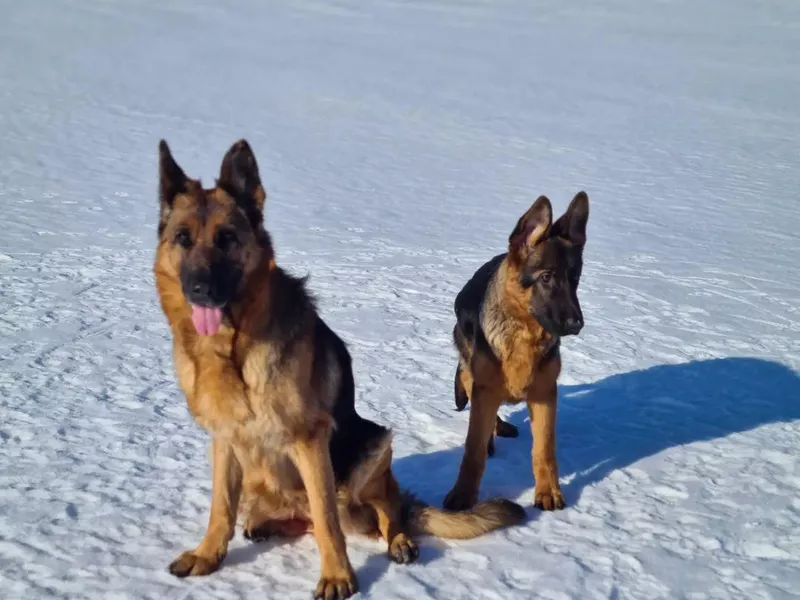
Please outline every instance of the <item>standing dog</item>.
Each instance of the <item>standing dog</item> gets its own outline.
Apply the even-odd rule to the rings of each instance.
[[[161,306],[171,326],[175,369],[192,415],[211,435],[213,455],[211,511],[206,535],[196,549],[182,553],[168,568],[176,576],[206,575],[218,569],[226,554],[240,510],[248,512],[244,536],[255,541],[271,535],[296,535],[313,530],[323,561],[315,598],[347,598],[357,590],[357,581],[347,555],[344,534],[349,531],[382,536],[387,541],[389,558],[402,563],[413,562],[419,554],[411,532],[465,539],[523,520],[525,511],[518,505],[500,498],[475,507],[469,514],[449,513],[422,504],[401,493],[391,470],[391,431],[356,414],[351,358],[343,341],[321,320],[302,280],[291,276],[276,265],[270,238],[263,225],[265,196],[254,155],[244,139],[232,146],[223,159],[219,178],[214,188],[204,189],[200,182],[188,178],[174,160],[165,141],[160,142],[160,215],[154,272]]]
[[[561,367],[559,345],[561,336],[578,334],[584,323],[577,295],[589,210],[588,196],[582,191],[575,196],[564,215],[553,224],[551,203],[541,196],[519,220],[509,239],[509,252],[497,256],[479,268],[457,296],[454,307],[457,319],[453,334],[459,357],[455,380],[456,404],[460,411],[470,399],[472,403],[464,455],[456,483],[445,499],[445,508],[452,510],[468,509],[475,504],[488,453],[493,453],[493,433],[514,438],[517,428],[497,418],[498,407],[504,402],[527,404],[534,438],[532,456],[535,481],[535,506],[547,510],[564,508],[564,500],[560,489],[555,451],[555,431],[557,396],[557,380]]]

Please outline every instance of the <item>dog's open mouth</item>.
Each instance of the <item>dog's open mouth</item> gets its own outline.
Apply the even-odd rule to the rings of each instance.
[[[220,330],[223,314],[222,307],[207,307],[195,305],[191,305],[192,311],[192,320],[197,333],[204,336],[210,335],[214,335]]]

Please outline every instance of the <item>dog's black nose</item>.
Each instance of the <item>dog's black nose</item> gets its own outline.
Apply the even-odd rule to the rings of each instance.
[[[582,320],[583,319],[569,318],[564,322],[564,330],[566,335],[574,335],[578,334],[581,330],[584,324]]]
[[[188,281],[184,291],[188,301],[192,304],[203,306],[209,305],[213,300],[214,292],[210,277],[203,273],[196,273],[192,279]]]
[[[196,281],[192,283],[191,289],[192,295],[196,297],[208,297],[210,290],[210,286],[209,282],[205,281]]]

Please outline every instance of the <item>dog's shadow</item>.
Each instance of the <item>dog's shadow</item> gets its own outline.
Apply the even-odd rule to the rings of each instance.
[[[771,423],[800,419],[800,379],[796,373],[779,363],[753,358],[725,358],[659,366],[611,376],[588,385],[560,386],[557,426],[557,454],[563,491],[568,504],[577,503],[585,488],[605,478],[608,474],[666,449],[699,441],[716,439]],[[481,486],[481,498],[497,495],[516,498],[534,485],[531,467],[531,434],[527,410],[524,406],[511,414],[509,420],[521,430],[519,439],[497,438],[495,457],[489,458]],[[412,487],[422,498],[439,506],[456,478],[463,453],[462,446],[427,454],[402,457],[395,460],[394,469],[401,485]],[[452,417],[463,420],[466,432],[467,413]]]

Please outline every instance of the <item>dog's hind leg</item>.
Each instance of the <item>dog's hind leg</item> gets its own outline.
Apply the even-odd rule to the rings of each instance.
[[[519,436],[519,429],[514,425],[503,420],[497,415],[492,436],[490,438],[488,446],[488,456],[493,457],[495,450],[495,437],[516,438]]]
[[[471,376],[464,370],[459,362],[456,369],[454,380],[454,395],[456,407],[458,411],[462,411],[465,408],[469,401],[469,396],[466,390],[464,379],[468,379],[471,389]]]
[[[382,476],[373,480],[376,492],[368,502],[374,509],[377,516],[379,529],[383,538],[387,541],[389,558],[395,562],[402,564],[408,564],[416,561],[419,555],[419,548],[410,536],[405,530],[404,523],[401,517],[401,498],[399,486],[390,470],[386,470]]]
[[[454,395],[456,407],[458,411],[462,411],[468,403],[472,394],[473,382],[473,378],[470,366],[470,361],[472,354],[471,342],[467,340],[458,324],[455,324],[453,331],[453,340],[459,354],[459,358],[454,378]]]
[[[413,563],[419,557],[419,549],[405,529],[405,522],[402,516],[402,506],[400,488],[391,471],[391,435],[387,433],[380,443],[360,465],[350,479],[351,494],[358,502],[371,507],[377,520],[377,527],[381,535],[387,541],[389,559],[402,564]]]
[[[519,429],[514,425],[508,422],[503,420],[498,416],[496,420],[494,432],[498,437],[513,438],[517,438],[519,435]]]
[[[287,506],[281,504],[272,494],[265,490],[260,490],[263,492],[254,499],[250,508],[243,532],[243,536],[248,540],[256,543],[265,541],[274,536],[281,537],[298,537],[313,530],[311,521],[304,516],[299,516]]]

